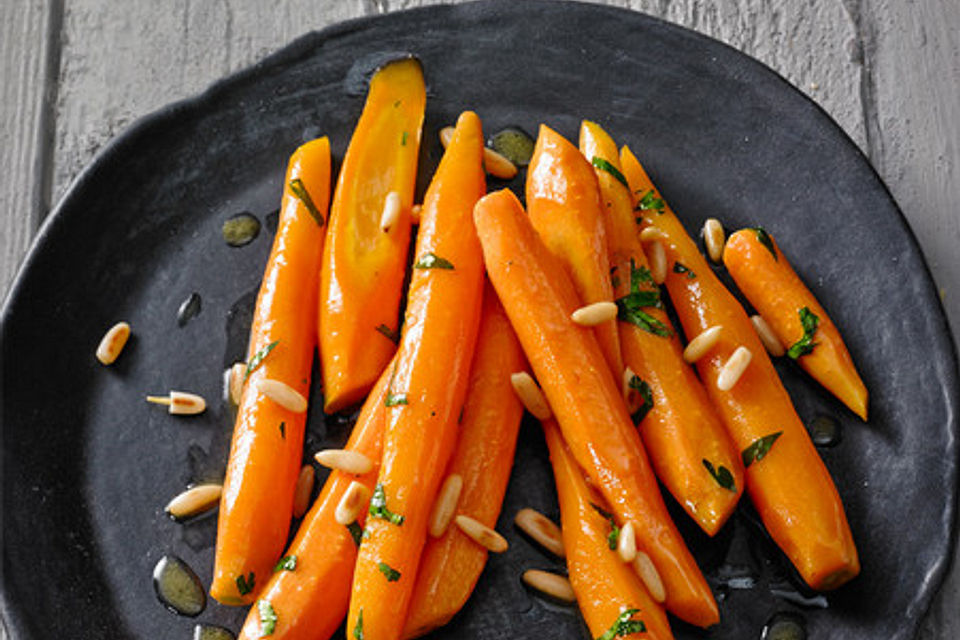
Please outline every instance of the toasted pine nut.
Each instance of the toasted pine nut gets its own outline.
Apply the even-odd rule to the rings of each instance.
[[[517,167],[508,159],[494,150],[484,146],[483,155],[483,161],[486,172],[495,177],[507,180],[512,179],[517,173]],[[439,133],[440,141],[444,148],[448,147],[454,135],[455,128],[450,125],[441,129]]]
[[[373,467],[373,462],[365,455],[357,451],[338,449],[328,449],[317,452],[314,456],[315,460],[320,464],[326,467],[351,474],[360,475],[365,474],[371,471]]]
[[[177,519],[182,519],[191,517],[207,511],[217,506],[222,494],[222,484],[201,484],[190,488],[179,494],[166,505],[165,510],[169,515]]]
[[[615,302],[604,301],[598,302],[581,307],[572,312],[571,317],[574,323],[583,326],[592,327],[617,318],[618,308]]]
[[[633,562],[638,553],[636,541],[636,535],[633,521],[629,521],[621,528],[618,540],[617,552],[621,560],[625,563]]]
[[[190,393],[173,390],[169,392],[169,396],[147,396],[146,400],[151,403],[155,404],[166,405],[170,414],[181,415],[192,415],[202,413],[206,407],[206,402],[201,396]]]
[[[298,477],[295,489],[293,507],[293,513],[294,517],[299,518],[303,516],[309,508],[310,498],[312,493],[315,480],[315,473],[312,465],[307,465],[303,466]]]
[[[499,533],[483,524],[474,518],[461,514],[456,516],[455,521],[457,525],[466,535],[489,551],[496,553],[501,553],[507,550],[509,544]]]
[[[689,343],[683,351],[683,358],[688,363],[694,363],[707,354],[718,342],[723,327],[720,325],[714,325],[703,331],[692,340]]]
[[[396,224],[400,217],[401,207],[400,194],[395,191],[390,191],[385,198],[383,210],[380,223],[380,227],[383,232],[387,232]]]
[[[457,474],[450,474],[445,480],[437,496],[429,521],[429,532],[432,537],[442,537],[453,519],[462,489],[463,485],[462,477]]]
[[[655,283],[659,285],[665,281],[667,273],[667,261],[665,249],[660,241],[654,241],[644,245],[644,248],[649,262],[650,274]]]
[[[517,512],[514,521],[517,526],[539,544],[552,553],[560,557],[565,557],[565,550],[563,545],[561,529],[551,520],[544,515],[531,508],[524,508]]]
[[[709,256],[712,261],[718,264],[721,262],[725,243],[725,233],[722,224],[715,218],[708,218],[705,222],[703,226],[702,232],[706,249]]]
[[[307,400],[297,391],[282,381],[265,378],[260,378],[257,382],[257,389],[280,406],[295,413],[304,413],[307,409]]]
[[[728,391],[734,387],[748,366],[752,358],[752,352],[747,348],[743,346],[739,346],[729,358],[722,368],[718,376],[716,384],[718,389],[722,391]]]
[[[774,357],[780,357],[784,355],[785,349],[766,321],[758,314],[751,316],[751,321],[758,336],[769,354]]]
[[[658,228],[653,226],[648,226],[641,231],[640,236],[641,242],[645,243],[657,240],[665,240],[667,237],[665,233]]]
[[[653,599],[659,603],[663,603],[666,597],[665,588],[658,571],[649,556],[644,551],[638,551],[635,559],[633,563],[634,569],[641,579]]]
[[[439,136],[441,143],[444,148],[448,147],[453,137],[455,130],[454,126],[448,126],[443,128],[439,132]]]
[[[355,521],[370,500],[370,491],[364,484],[357,481],[353,481],[344,493],[335,510],[335,521],[339,524],[346,526]]]
[[[634,371],[628,366],[624,370],[622,377],[622,394],[627,405],[628,411],[631,415],[640,409],[642,400],[636,390],[630,387],[631,381],[637,377]]]
[[[414,204],[411,209],[411,222],[414,224],[419,224],[422,211],[422,204]]]
[[[96,357],[103,365],[110,365],[118,358],[124,347],[130,335],[131,331],[130,325],[125,322],[118,322],[109,329],[102,338],[96,350]]]
[[[525,407],[527,411],[540,420],[545,420],[550,418],[552,413],[548,403],[542,392],[530,374],[526,372],[518,372],[511,375],[511,383],[516,393]]]
[[[229,394],[229,398],[232,403],[236,405],[240,404],[246,369],[246,364],[242,362],[237,362],[232,365],[229,374],[229,382],[228,386]]]
[[[573,603],[577,600],[572,587],[568,579],[560,575],[545,571],[535,569],[531,569],[524,572],[522,576],[524,583],[546,595],[561,601],[569,603]]]

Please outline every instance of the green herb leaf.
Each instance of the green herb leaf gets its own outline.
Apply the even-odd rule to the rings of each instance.
[[[278,344],[280,340],[277,340],[264,347],[254,354],[248,363],[246,368],[243,381],[246,382],[249,377],[261,364],[267,356]]]
[[[635,211],[654,211],[659,215],[663,214],[665,209],[665,203],[663,199],[656,196],[656,192],[652,189],[643,194],[638,201]],[[639,223],[640,218],[636,219]]]
[[[758,241],[766,247],[778,262],[778,259],[774,244],[771,236],[761,227],[754,227],[750,229],[756,234]]]
[[[675,273],[686,274],[688,279],[695,279],[696,275],[693,271],[678,261],[674,263],[673,270]]]
[[[297,555],[289,555],[282,557],[275,567],[273,572],[286,571],[295,571],[297,564]]]
[[[628,388],[638,392],[643,401],[643,403],[637,411],[633,413],[631,417],[635,425],[638,425],[645,417],[653,407],[653,398],[651,389],[648,383],[634,374],[628,383]]]
[[[403,524],[405,517],[389,510],[386,505],[386,495],[382,483],[377,483],[371,498],[369,509],[369,514],[374,517],[378,517],[398,526]]]
[[[400,579],[401,573],[387,564],[383,562],[378,562],[378,568],[380,571],[386,578],[388,582],[394,582]]]
[[[363,610],[361,607],[359,610],[356,624],[352,632],[353,640],[364,640],[363,621]]]
[[[596,504],[591,502],[591,506],[604,518],[608,520],[610,527],[610,531],[607,537],[608,547],[612,550],[616,550],[619,540],[620,528],[618,527],[612,514]]]
[[[640,609],[632,608],[623,611],[618,617],[607,631],[595,640],[613,640],[619,637],[625,637],[629,635],[646,632],[646,627],[642,620],[635,620],[631,618],[638,613]]]
[[[376,332],[377,331],[386,337],[390,340],[395,344],[399,344],[400,336],[399,330],[395,331],[391,329],[385,324],[381,324],[376,327]]]
[[[706,459],[703,459],[702,462],[704,466],[719,485],[723,488],[731,491],[736,492],[735,482],[732,474],[727,468],[721,465],[715,469],[712,463]]]
[[[346,526],[350,533],[356,546],[360,547],[362,540],[368,536],[367,532],[355,521],[347,525]]]
[[[610,174],[625,187],[629,188],[626,178],[612,163],[600,157],[594,156],[591,161],[594,167]]]
[[[278,617],[269,600],[264,599],[260,599],[257,603],[260,621],[260,632],[259,637],[266,637],[272,635],[275,630]]]
[[[282,439],[285,439],[285,423],[286,422],[282,421],[279,426],[279,429]]]
[[[451,262],[431,252],[428,252],[421,257],[414,265],[414,269],[440,269],[453,270],[454,266]]]
[[[255,583],[255,576],[254,572],[250,572],[246,579],[242,574],[236,578],[236,585],[241,596],[246,595],[253,591]]]
[[[804,333],[803,337],[791,346],[787,352],[787,356],[795,360],[804,355],[810,354],[818,343],[813,342],[813,338],[819,324],[819,317],[806,307],[802,307],[798,312]]]
[[[673,333],[664,323],[645,312],[643,308],[651,307],[658,308],[662,306],[659,290],[646,267],[636,267],[634,261],[631,259],[630,293],[616,300],[618,311],[618,317],[621,321],[628,322],[658,336],[665,337],[670,337]],[[649,287],[641,290],[641,286]]]
[[[406,394],[402,393],[395,393],[389,392],[385,400],[385,406],[389,407],[401,405],[409,405]]]
[[[742,459],[744,467],[748,467],[754,462],[758,462],[764,458],[778,438],[783,434],[782,430],[757,439],[742,451]]]
[[[401,146],[406,146],[407,141],[408,137],[408,133],[407,131],[403,131],[401,139]]]
[[[290,189],[305,207],[318,225],[322,227],[325,223],[324,218],[313,201],[301,179],[297,178],[290,182]]]

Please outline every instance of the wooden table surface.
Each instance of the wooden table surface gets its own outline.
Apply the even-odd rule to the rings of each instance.
[[[78,173],[108,141],[140,117],[172,101],[198,93],[214,80],[251,64],[304,33],[344,19],[431,4],[431,0],[66,0],[1,0],[0,5],[0,295],[4,297],[39,225]],[[922,248],[941,293],[955,336],[960,330],[960,42],[960,0],[606,0],[611,4],[646,12],[717,38],[768,64],[828,111],[872,162],[904,212]],[[960,563],[956,563],[926,619],[920,639],[960,638]],[[817,211],[813,200],[810,215],[826,218],[843,212]]]

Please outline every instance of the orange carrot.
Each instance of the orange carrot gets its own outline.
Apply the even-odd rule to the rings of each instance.
[[[645,415],[639,423],[640,433],[658,477],[687,512],[709,536],[715,534],[734,510],[743,489],[743,468],[740,458],[693,369],[684,361],[680,341],[659,301],[659,288],[646,278],[649,268],[636,232],[635,214],[630,191],[623,182],[617,148],[612,138],[595,123],[584,121],[580,133],[580,150],[595,165],[606,214],[611,261],[618,284],[616,291],[621,309],[619,326],[620,342],[624,362],[638,378],[634,382],[639,396],[646,395],[653,402],[639,406],[639,415]],[[717,469],[726,468],[731,474],[729,487],[721,486],[702,463],[706,459]],[[631,294],[633,287],[639,294]]]
[[[654,600],[642,583],[630,564],[624,563],[615,550],[610,549],[608,542],[611,527],[602,507],[603,500],[591,490],[561,436],[556,421],[548,420],[542,423],[550,454],[561,510],[563,538],[570,581],[576,595],[578,604],[593,637],[601,637],[621,621],[621,626],[630,620],[642,622],[645,632],[639,632],[640,625],[634,622],[625,628],[634,632],[614,635],[661,640],[673,638],[663,607]]]
[[[512,388],[509,375],[527,368],[522,349],[491,286],[485,286],[482,317],[458,443],[447,472],[461,476],[463,484],[456,512],[467,515],[492,528],[498,519],[510,474],[523,407]],[[463,607],[473,590],[487,559],[487,551],[452,524],[441,537],[428,539],[424,549],[403,637],[416,637],[445,624]]]
[[[696,362],[708,392],[736,446],[741,450],[746,468],[747,490],[769,533],[813,589],[831,589],[858,575],[859,561],[844,510],[831,477],[815,449],[745,311],[714,274],[694,243],[653,185],[631,151],[624,146],[620,161],[631,188],[650,205],[642,213],[645,225],[653,226],[666,236],[664,243],[670,265],[681,264],[696,275],[693,279],[675,269],[668,269],[666,286],[687,336],[696,336],[711,326],[722,326],[718,343]],[[748,348],[753,358],[735,385],[727,391],[719,390],[717,383],[720,373],[731,354],[740,346]]]
[[[411,229],[410,210],[412,206],[425,101],[425,86],[419,61],[405,58],[382,67],[371,79],[367,101],[343,161],[331,210],[329,239],[324,250],[320,283],[319,338],[325,397],[325,411],[332,412],[359,402],[368,392],[396,350],[398,315]],[[391,210],[389,224],[383,229],[385,212]]]
[[[572,144],[547,126],[541,124],[534,152],[530,161],[526,183],[526,203],[531,222],[551,252],[558,257],[576,287],[580,300],[584,305],[600,302],[612,302],[614,292],[611,284],[606,232],[597,180],[590,165]],[[616,321],[610,320],[594,327],[595,335],[612,373],[618,380],[623,368]]]
[[[791,357],[795,358],[803,369],[838,398],[863,420],[867,419],[867,391],[856,369],[837,328],[812,293],[800,279],[770,234],[760,228],[741,230],[730,236],[723,254],[724,263],[740,289],[754,307],[767,322]],[[804,326],[804,318],[812,330],[807,331]]]
[[[347,526],[337,523],[334,517],[337,507],[348,488],[355,481],[361,482],[372,492],[380,464],[386,409],[384,405],[390,379],[390,371],[386,369],[365,402],[345,448],[366,455],[375,464],[371,471],[359,477],[339,471],[331,472],[317,500],[305,517],[281,565],[269,577],[257,598],[269,604],[276,617],[274,629],[270,637],[276,640],[302,640],[331,637],[341,623],[347,612],[351,582],[366,509],[354,524]],[[253,606],[249,613],[240,634],[240,640],[257,640],[262,634],[260,606]]]
[[[251,332],[245,380],[237,416],[220,507],[213,581],[209,593],[221,603],[237,605],[251,602],[260,586],[264,584],[286,543],[292,515],[294,491],[301,464],[306,413],[284,409],[257,389],[262,380],[278,380],[307,398],[315,341],[315,318],[317,283],[330,186],[330,152],[327,137],[302,145],[290,159],[282,198],[281,219],[258,296]]]
[[[374,496],[367,525],[368,537],[361,547],[356,564],[347,629],[357,637],[385,640],[400,637],[414,587],[431,507],[456,442],[459,414],[464,403],[479,325],[483,280],[482,254],[470,218],[475,201],[486,191],[482,162],[483,137],[479,117],[468,111],[460,116],[454,136],[425,195],[402,339],[389,394],[383,461]]]
[[[602,491],[620,523],[635,522],[639,546],[648,553],[666,584],[668,610],[686,621],[706,627],[717,622],[720,615],[711,592],[669,516],[637,432],[593,334],[574,324],[569,316],[579,303],[573,284],[535,232],[516,197],[506,189],[481,199],[473,213],[491,280],[576,459]]]

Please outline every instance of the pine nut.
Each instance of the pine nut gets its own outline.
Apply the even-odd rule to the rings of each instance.
[[[756,315],[751,316],[751,321],[758,336],[769,354],[774,357],[782,357],[785,353],[785,349],[766,321],[760,315]]]
[[[638,552],[637,548],[635,528],[632,521],[629,521],[621,528],[618,540],[617,552],[621,560],[625,563],[633,562],[636,557]]]
[[[168,406],[168,413],[178,415],[193,415],[201,413],[206,409],[206,401],[200,396],[195,394],[173,390],[169,392],[169,396],[147,396],[146,399],[149,403],[164,405]]]
[[[705,222],[703,226],[702,232],[706,249],[710,258],[713,262],[718,264],[722,261],[722,257],[725,244],[725,233],[722,224],[715,218],[708,218]]]
[[[310,500],[315,480],[315,473],[312,465],[308,465],[303,466],[298,477],[295,488],[293,508],[293,513],[294,517],[299,518],[305,514],[309,507]]]
[[[540,545],[558,557],[565,557],[565,550],[563,545],[561,529],[551,520],[534,509],[524,507],[516,515],[514,521],[518,527]]]
[[[659,603],[663,603],[666,598],[665,588],[658,571],[649,556],[644,551],[638,551],[635,559],[633,563],[634,569],[647,589],[653,599]]]
[[[641,408],[642,400],[636,390],[630,387],[632,380],[637,377],[634,371],[629,366],[624,369],[622,377],[622,393],[629,412],[632,415]]]
[[[118,322],[108,330],[102,338],[96,350],[96,358],[104,365],[110,365],[118,358],[124,347],[130,335],[131,331],[130,325],[125,322]]]
[[[353,481],[344,493],[335,510],[335,521],[339,524],[346,526],[355,521],[370,500],[370,491],[364,484],[357,481]]]
[[[546,399],[542,392],[530,374],[526,372],[519,372],[511,375],[511,383],[514,389],[527,411],[540,420],[547,420],[553,415]]]
[[[641,243],[646,243],[658,240],[666,240],[667,236],[663,231],[656,227],[652,226],[648,226],[641,231],[640,236]]]
[[[232,403],[239,406],[242,394],[246,365],[242,362],[238,362],[233,364],[230,370],[228,387],[229,391],[229,398]]]
[[[166,505],[165,512],[176,519],[184,519],[201,514],[217,506],[222,494],[222,484],[202,484],[190,488],[179,494]]]
[[[422,204],[414,204],[411,209],[411,220],[413,224],[419,224],[421,216],[422,210]]]
[[[496,553],[501,553],[507,550],[509,546],[507,542],[499,533],[483,524],[474,518],[461,514],[456,516],[455,521],[457,525],[466,535],[489,551]]]
[[[432,537],[438,538],[443,536],[453,519],[463,486],[463,481],[461,476],[457,474],[451,474],[445,480],[439,492],[433,507],[429,522],[429,532]]]
[[[401,207],[400,194],[395,191],[390,191],[385,198],[383,210],[381,217],[380,227],[383,232],[387,232],[396,224],[400,217]]]
[[[710,327],[702,332],[689,342],[683,352],[683,358],[688,363],[694,363],[707,354],[718,343],[722,328],[721,324]]]
[[[644,245],[649,264],[650,274],[655,283],[659,285],[665,281],[667,273],[667,261],[665,249],[660,241],[654,241]]]
[[[280,381],[266,378],[260,378],[257,383],[258,391],[263,394],[282,407],[294,413],[304,413],[307,409],[307,400],[298,392],[287,384]]]
[[[446,149],[449,145],[452,140],[455,130],[454,126],[448,126],[443,128],[439,132],[439,136],[442,146]]]
[[[502,179],[509,180],[516,176],[518,169],[510,160],[494,150],[484,146],[483,153],[483,160],[485,171],[492,176]],[[439,135],[441,143],[444,148],[448,147],[454,135],[455,128],[451,126],[447,126],[440,130]]]
[[[716,384],[718,389],[722,391],[728,391],[734,387],[741,377],[752,359],[752,352],[747,348],[743,346],[739,346],[729,358],[722,368],[718,376]]]
[[[572,603],[576,602],[576,597],[572,587],[568,579],[560,575],[545,571],[535,569],[531,569],[523,572],[522,579],[527,585],[548,596],[567,603]]]
[[[604,301],[587,305],[577,309],[571,314],[571,319],[578,325],[590,327],[598,325],[616,318],[618,313],[618,308],[615,302]]]
[[[364,454],[356,451],[339,449],[327,449],[317,452],[314,456],[315,460],[320,464],[331,469],[338,470],[347,473],[357,475],[362,475],[371,471],[373,467],[373,462]]]

